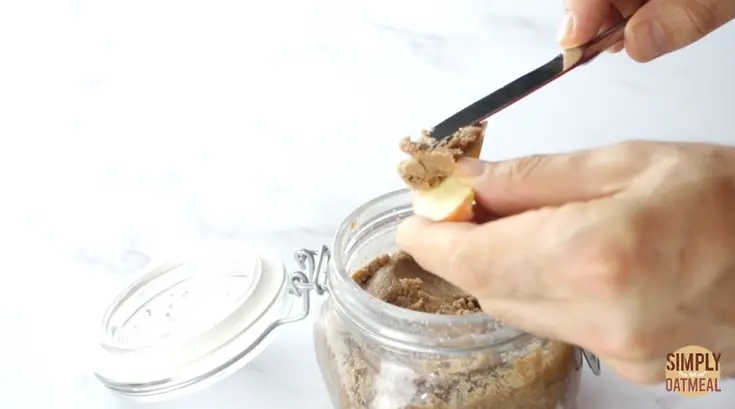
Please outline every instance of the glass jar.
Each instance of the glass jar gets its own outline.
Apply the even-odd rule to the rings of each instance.
[[[315,346],[319,365],[335,409],[574,409],[581,377],[582,351],[570,345],[541,338],[504,327],[485,314],[450,316],[417,312],[394,306],[371,296],[351,278],[354,273],[375,258],[396,251],[395,230],[400,222],[411,215],[411,193],[406,189],[381,196],[363,205],[344,220],[336,234],[331,253],[331,266],[327,279],[327,286],[330,296],[322,306],[314,331]]]
[[[600,364],[592,355],[568,345],[535,337],[500,325],[487,315],[448,316],[422,313],[396,307],[370,296],[350,276],[378,256],[396,251],[394,233],[399,222],[412,214],[410,191],[401,190],[378,197],[357,209],[340,225],[331,250],[323,245],[318,251],[298,250],[295,257],[300,270],[294,272],[272,252],[258,248],[243,248],[241,244],[184,249],[175,257],[166,259],[138,277],[111,302],[102,319],[95,375],[112,392],[134,400],[161,401],[207,387],[247,364],[266,348],[281,326],[305,319],[310,313],[311,295],[330,295],[322,307],[313,333],[319,365],[335,409],[573,409],[578,391],[583,355],[596,375]]]

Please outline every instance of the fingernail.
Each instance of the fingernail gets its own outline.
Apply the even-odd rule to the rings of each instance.
[[[571,13],[567,13],[564,17],[561,25],[558,32],[557,36],[556,41],[560,43],[564,40],[570,35],[572,34],[574,27],[574,17]]]
[[[482,176],[484,172],[486,167],[484,162],[480,160],[469,158],[463,158],[457,162],[455,169],[454,176],[460,180],[464,181],[468,181]]]
[[[656,21],[647,21],[636,26],[633,30],[633,39],[636,45],[641,49],[641,53],[645,55],[646,58],[652,59],[662,55],[667,51],[668,45],[668,40],[661,24]]]

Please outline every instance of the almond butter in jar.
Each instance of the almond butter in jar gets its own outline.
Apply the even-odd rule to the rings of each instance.
[[[481,312],[476,300],[440,279],[421,270],[410,257],[397,251],[394,239],[396,226],[411,213],[411,193],[405,189],[379,197],[357,209],[341,224],[331,250],[331,266],[328,276],[329,299],[323,304],[315,328],[315,345],[320,368],[335,409],[574,409],[580,383],[583,354],[580,348],[516,331],[500,324]],[[590,365],[595,373],[599,373],[599,363],[592,358]]]

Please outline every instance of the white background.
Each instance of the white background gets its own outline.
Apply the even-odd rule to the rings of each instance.
[[[90,375],[97,322],[106,302],[151,258],[206,242],[221,241],[269,246],[290,262],[293,250],[328,243],[340,219],[362,202],[401,185],[393,170],[400,155],[395,147],[400,136],[418,131],[556,55],[554,40],[562,6],[555,1],[444,0],[356,1],[320,0],[223,1],[6,0],[0,3],[0,324],[0,408],[133,408],[137,406],[108,395]],[[634,64],[624,56],[606,56],[492,118],[483,158],[492,159],[597,146],[626,139],[688,140],[735,143],[734,25],[730,25],[685,51],[647,65]],[[244,370],[210,390],[153,408],[285,408],[324,409],[330,406],[313,358],[310,322],[284,329],[272,347]],[[643,388],[625,384],[609,372],[599,379],[586,378],[579,406],[583,409],[728,407],[735,397],[735,384],[724,384],[725,393],[688,400],[664,393],[661,387]]]

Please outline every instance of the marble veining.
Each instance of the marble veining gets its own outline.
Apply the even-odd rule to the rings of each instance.
[[[536,0],[517,2],[493,0],[417,0],[354,2],[336,0],[200,1],[28,0],[0,4],[0,225],[2,285],[0,289],[0,408],[135,408],[140,406],[109,395],[90,374],[94,363],[89,351],[95,343],[100,314],[112,297],[151,260],[206,245],[228,244],[264,246],[276,251],[293,269],[292,251],[329,242],[342,218],[366,200],[402,186],[395,173],[399,137],[417,132],[555,55],[554,33],[562,12],[560,2]],[[484,159],[585,148],[633,138],[734,143],[735,59],[723,52],[735,41],[735,26],[730,25],[685,51],[643,67],[620,56],[606,56],[491,119]],[[310,320],[283,328],[274,344],[245,369],[204,392],[151,408],[326,408],[330,406],[311,347]],[[735,383],[723,383],[723,392],[692,400],[669,394],[660,387],[635,387],[607,371],[600,377],[585,376],[579,409],[699,409],[732,407]]]

